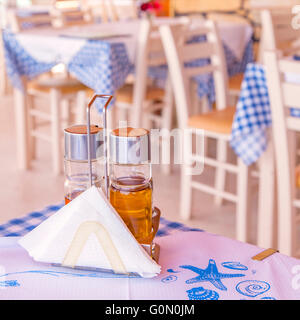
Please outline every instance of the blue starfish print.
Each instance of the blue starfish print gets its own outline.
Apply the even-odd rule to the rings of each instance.
[[[209,281],[212,284],[217,288],[221,290],[227,290],[227,289],[221,281],[221,279],[228,278],[238,277],[242,277],[246,275],[242,274],[229,274],[219,273],[216,265],[215,260],[211,259],[209,261],[208,267],[205,269],[201,269],[190,265],[186,265],[180,266],[181,268],[188,269],[200,275],[197,276],[197,277],[187,280],[186,283],[189,284],[200,282],[205,282]]]

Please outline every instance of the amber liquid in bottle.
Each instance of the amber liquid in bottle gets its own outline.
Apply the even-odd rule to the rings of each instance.
[[[151,242],[152,220],[152,180],[147,181],[142,177],[135,176],[137,177],[126,177],[117,179],[110,187],[110,202],[119,214],[139,243],[143,244],[147,244]]]

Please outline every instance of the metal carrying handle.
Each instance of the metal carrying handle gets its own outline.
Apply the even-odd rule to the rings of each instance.
[[[90,138],[90,110],[94,102],[97,98],[106,99],[107,99],[107,101],[104,106],[103,117],[104,140],[104,145],[105,167],[105,192],[107,199],[108,197],[108,189],[109,185],[108,176],[108,166],[107,145],[107,110],[108,106],[113,98],[113,96],[111,95],[105,95],[95,94],[92,98],[88,104],[86,111],[87,111],[87,128],[88,156],[89,172],[89,176],[90,188],[92,185],[92,167],[90,149],[91,151]]]

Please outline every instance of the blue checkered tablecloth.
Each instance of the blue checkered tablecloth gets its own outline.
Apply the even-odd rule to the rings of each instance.
[[[13,219],[1,225],[0,226],[0,237],[14,237],[23,236],[32,230],[49,217],[59,210],[63,206],[62,202],[61,204],[48,206],[40,211],[36,211],[29,213],[29,214],[19,218]],[[176,222],[172,222],[165,219],[161,217],[160,223],[160,227],[157,233],[157,236],[160,237],[172,234],[173,232],[180,231],[197,231],[202,232],[203,230],[188,227],[180,223]]]
[[[248,64],[245,72],[235,116],[233,123],[231,139],[230,143],[236,154],[243,160],[246,165],[250,165],[258,160],[262,153],[266,150],[268,141],[267,130],[271,125],[271,114],[267,83],[264,67],[258,64],[252,63]],[[291,116],[300,117],[300,110],[291,108],[290,110]]]
[[[133,67],[129,60],[125,44],[120,39],[120,42],[111,42],[103,40],[87,40],[85,44],[66,66],[68,71],[73,75],[81,82],[95,91],[113,95],[115,91],[123,85],[128,74],[132,72]],[[60,62],[59,57],[54,61],[45,63],[34,58],[22,47],[15,34],[7,30],[3,30],[3,35],[4,49],[7,73],[14,87],[21,89],[23,88],[22,77],[31,79],[49,70]],[[242,60],[237,59],[231,49],[224,43],[224,49],[229,76],[244,72],[247,64],[253,61],[253,44],[251,39],[246,47]],[[198,84],[198,94],[200,98],[206,96],[212,104],[215,100],[215,96],[213,79],[211,75],[200,75],[194,79]],[[163,87],[167,76],[167,66],[150,68],[149,75],[159,84]],[[207,64],[207,59],[200,59],[191,63],[187,63],[186,67],[195,67]],[[189,41],[194,42],[198,42],[205,41],[205,37],[201,36],[196,36]]]
[[[67,70],[79,80],[79,81],[97,92],[102,92],[106,94],[112,94],[124,84],[126,78],[131,70],[131,66],[125,44],[121,42],[111,42],[103,40],[87,40],[84,45],[72,58],[66,66]],[[59,57],[55,61],[46,63],[35,59],[26,51],[18,41],[14,33],[6,30],[3,33],[4,50],[6,63],[6,70],[13,86],[19,89],[23,89],[22,77],[31,79],[49,70],[60,62]]]

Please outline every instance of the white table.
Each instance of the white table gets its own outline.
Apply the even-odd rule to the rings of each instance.
[[[204,232],[181,232],[157,238],[156,242],[160,244],[161,250],[159,262],[162,268],[161,274],[153,279],[130,278],[118,277],[101,273],[56,267],[34,262],[28,255],[26,251],[16,244],[17,238],[0,238],[0,299],[93,299],[130,300],[134,299],[149,300],[250,300],[300,299],[300,287],[298,282],[300,261],[280,254],[276,253],[261,261],[250,259],[262,251],[258,247]]]

